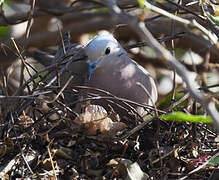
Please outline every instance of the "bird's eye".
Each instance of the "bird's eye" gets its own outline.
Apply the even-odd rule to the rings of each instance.
[[[110,54],[110,47],[107,47],[105,51],[106,56],[107,55]]]

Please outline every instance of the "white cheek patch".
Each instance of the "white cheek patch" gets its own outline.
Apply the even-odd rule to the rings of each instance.
[[[135,66],[133,64],[129,64],[122,69],[121,70],[121,79],[124,79],[125,80],[132,77],[136,72]]]

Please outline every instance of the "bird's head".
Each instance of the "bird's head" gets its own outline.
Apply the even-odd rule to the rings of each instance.
[[[112,35],[101,35],[97,36],[88,43],[85,48],[85,51],[87,55],[89,60],[92,62],[92,61],[96,61],[105,56],[108,56],[112,54],[117,54],[124,53],[125,51],[118,42]]]

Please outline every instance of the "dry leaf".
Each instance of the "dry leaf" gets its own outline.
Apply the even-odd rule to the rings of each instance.
[[[99,132],[104,134],[108,134],[107,133],[115,135],[118,131],[120,131],[126,127],[126,126],[124,123],[120,122],[115,122],[110,118],[109,117],[106,110],[101,106],[97,105],[89,105],[85,108],[85,112],[81,114],[80,114],[79,118],[75,118],[77,119],[75,120],[78,124],[87,128],[89,136],[90,135],[96,135],[98,131]],[[114,119],[120,120],[119,119],[118,115],[114,115],[114,116],[113,120]]]

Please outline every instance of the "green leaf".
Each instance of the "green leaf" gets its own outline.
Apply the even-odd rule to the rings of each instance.
[[[163,115],[160,117],[162,120],[167,120],[167,121],[171,120],[179,122],[183,122],[200,123],[213,123],[213,122],[209,115],[205,117],[201,115],[192,115],[181,112],[174,112],[169,114]]]
[[[211,14],[207,14],[208,17],[218,26],[219,26],[219,16],[212,16]]]
[[[4,36],[8,34],[10,28],[7,26],[0,26],[0,37]]]
[[[161,103],[160,103],[158,108],[160,109],[164,109],[168,107],[170,105],[172,97],[172,92],[170,92],[161,99]],[[176,101],[180,99],[184,94],[183,93],[179,93],[179,91],[184,90],[181,88],[177,88],[175,94],[175,99]],[[186,106],[187,102],[187,100],[186,100],[182,102],[178,105],[178,106],[174,108],[174,111],[178,111],[178,109],[182,109],[181,108]]]
[[[139,5],[142,9],[144,6],[144,0],[138,0]]]
[[[214,159],[210,160],[208,164],[214,165],[215,166],[219,165],[219,156],[216,156]]]

